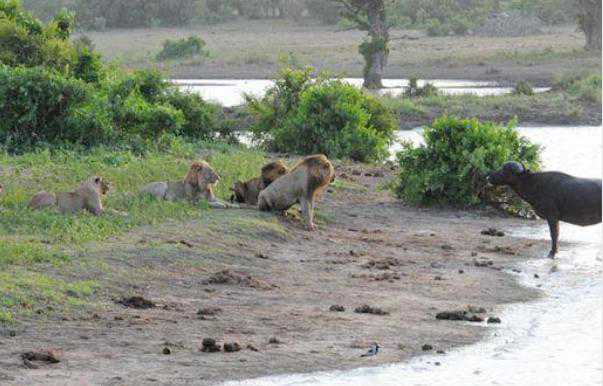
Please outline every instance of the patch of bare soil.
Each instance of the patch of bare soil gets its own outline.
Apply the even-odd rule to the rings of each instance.
[[[392,177],[390,169],[355,174],[349,166],[338,166],[338,183],[329,189],[318,206],[318,232],[306,232],[297,218],[281,218],[249,209],[207,212],[203,221],[141,228],[121,238],[90,247],[90,257],[107,267],[105,271],[78,273],[102,278],[103,289],[98,295],[101,305],[86,317],[67,315],[23,320],[15,336],[0,337],[0,384],[5,385],[42,384],[78,385],[217,384],[221,381],[287,373],[375,366],[402,361],[423,354],[426,346],[443,353],[457,346],[474,343],[486,335],[491,327],[484,320],[505,304],[530,300],[538,296],[537,291],[521,287],[509,267],[522,260],[544,256],[547,249],[545,242],[502,236],[481,235],[483,229],[507,230],[527,222],[486,213],[408,207],[378,187]],[[43,347],[62,349],[61,362],[35,369],[25,365],[21,353]],[[135,292],[163,307],[126,307],[113,301]],[[138,240],[187,240],[193,246],[165,243],[140,244]],[[376,341],[381,348],[379,354],[369,359],[359,357]],[[442,320],[443,311],[459,311],[443,319],[473,319],[473,324]],[[126,299],[126,305],[146,302]],[[467,304],[476,304],[483,309],[468,309]],[[270,258],[257,258],[259,251]]]

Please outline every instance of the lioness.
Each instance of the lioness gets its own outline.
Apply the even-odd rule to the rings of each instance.
[[[277,179],[288,172],[286,165],[280,160],[272,162],[262,167],[260,177],[253,178],[245,182],[238,181],[234,183],[232,188],[233,194],[230,199],[231,202],[246,203],[250,205],[257,205],[259,193]]]
[[[334,180],[335,174],[333,166],[327,158],[323,155],[313,155],[305,158],[301,161],[287,174],[279,178],[259,193],[259,209],[263,211],[285,211],[295,204],[299,203],[309,231],[313,231],[316,229],[313,219],[313,213],[315,200],[319,197],[322,191]]]
[[[94,176],[82,183],[76,190],[69,192],[60,192],[53,194],[43,191],[38,193],[33,196],[28,205],[32,209],[37,210],[52,206],[56,206],[62,214],[70,213],[74,213],[84,209],[98,216],[102,214],[103,210],[101,199],[110,189],[109,185],[102,177]]]
[[[207,162],[202,161],[192,163],[185,177],[182,181],[170,181],[154,182],[144,186],[141,190],[141,194],[149,194],[158,199],[163,199],[171,201],[186,200],[196,204],[200,199],[206,199],[212,208],[225,208],[232,207],[216,198],[213,192],[213,186],[219,181],[220,177]]]

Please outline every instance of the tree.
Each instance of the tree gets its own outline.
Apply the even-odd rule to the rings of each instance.
[[[364,58],[365,62],[364,73],[364,82],[363,86],[367,88],[382,88],[382,77],[389,53],[389,26],[386,21],[386,4],[389,0],[331,0],[342,4],[344,8],[343,16],[355,23],[357,28],[368,32],[368,38],[359,47],[359,51]]]
[[[602,45],[602,4],[601,0],[577,0],[578,10],[578,27],[585,33],[586,41],[585,50],[601,51]]]

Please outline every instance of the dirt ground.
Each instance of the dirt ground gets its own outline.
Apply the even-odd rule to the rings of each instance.
[[[111,30],[104,32],[86,32],[99,52],[108,60],[116,60],[130,67],[158,66],[176,78],[237,78],[273,78],[283,58],[294,65],[311,65],[317,69],[352,77],[361,77],[364,64],[357,47],[365,36],[364,32],[352,30],[341,31],[335,26],[296,23],[292,21],[277,21],[261,20],[179,28],[135,29],[131,30]],[[583,52],[584,36],[573,26],[545,28],[542,34],[520,37],[430,37],[418,31],[392,29],[390,55],[384,75],[389,78],[410,78],[492,80],[507,84],[522,80],[529,81],[536,85],[550,85],[552,77],[566,72],[601,71],[601,54]],[[210,58],[185,60],[181,62],[157,63],[154,58],[165,40],[188,37],[193,34],[206,40]]]
[[[506,230],[531,222],[500,217],[492,212],[413,208],[405,206],[381,187],[392,175],[389,169],[372,170],[351,165],[338,167],[337,180],[319,203],[318,232],[304,231],[295,215],[280,218],[250,209],[208,212],[206,221],[146,227],[98,245],[90,245],[85,257],[103,263],[106,268],[72,273],[79,278],[104,276],[105,290],[98,295],[101,306],[87,312],[24,320],[19,327],[0,336],[0,385],[67,385],[98,384],[111,385],[188,384],[213,385],[223,381],[294,372],[353,368],[399,362],[421,354],[424,343],[442,351],[442,363],[451,348],[476,342],[497,327],[483,323],[435,320],[439,311],[465,309],[468,305],[487,308],[484,317],[497,316],[504,304],[538,298],[538,292],[520,286],[511,270],[513,263],[546,255],[547,245],[542,241],[482,235],[481,230],[490,227]],[[25,366],[20,354],[33,349],[56,349],[61,363],[44,364],[34,369]],[[237,352],[201,352],[203,338],[214,338],[218,344],[237,342],[242,349]],[[131,308],[117,302],[122,296],[142,296],[157,305],[147,309]],[[354,313],[355,308],[366,304],[386,311],[386,315]],[[360,358],[372,342],[378,342],[383,350],[377,357]],[[332,305],[344,306],[344,312],[329,311]]]

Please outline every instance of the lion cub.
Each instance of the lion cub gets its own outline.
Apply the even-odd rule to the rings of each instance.
[[[171,201],[186,200],[196,204],[200,199],[206,199],[211,207],[221,209],[231,207],[230,205],[223,202],[216,198],[213,192],[213,186],[219,181],[220,177],[207,162],[202,161],[192,163],[185,177],[182,181],[170,181],[154,182],[144,186],[141,190],[141,194],[149,194],[158,199],[163,199]]]
[[[52,206],[56,206],[61,214],[74,213],[84,209],[97,216],[101,215],[103,212],[101,197],[109,191],[109,185],[102,177],[94,176],[82,183],[76,190],[69,192],[60,192],[53,194],[43,191],[34,195],[28,204],[29,208],[36,210]]]
[[[298,202],[301,207],[303,217],[305,218],[308,230],[312,231],[316,229],[313,219],[313,213],[315,201],[326,187],[334,180],[335,174],[333,166],[327,158],[323,155],[313,155],[305,158],[301,161],[287,174],[279,178],[259,193],[259,209],[263,211],[285,211]]]
[[[233,194],[230,199],[231,202],[245,203],[251,205],[257,205],[259,193],[277,179],[287,173],[288,169],[284,163],[280,160],[269,163],[262,167],[261,172],[261,176],[249,180],[245,182],[238,181],[234,183],[232,188]]]

